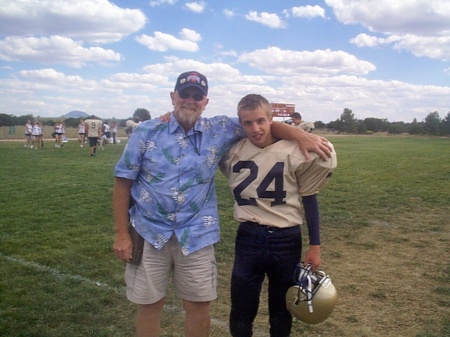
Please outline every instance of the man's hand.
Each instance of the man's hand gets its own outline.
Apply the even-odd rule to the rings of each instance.
[[[326,160],[331,157],[332,148],[328,141],[325,137],[318,136],[313,134],[304,132],[302,136],[301,140],[297,140],[300,149],[302,153],[305,157],[307,161],[310,161],[311,159],[309,152],[314,152],[318,154],[322,159]]]
[[[128,232],[124,232],[120,232],[116,233],[115,241],[113,247],[115,254],[117,258],[127,263],[131,263],[132,254],[132,250],[133,246],[131,238]]]
[[[331,156],[332,147],[329,144],[326,138],[322,137],[309,133],[305,132],[305,131],[289,125],[285,123],[273,121],[271,128],[271,133],[275,138],[280,139],[295,140],[298,144],[299,148],[301,152],[305,157],[307,161],[310,161],[311,159],[309,152],[313,152],[317,153],[320,157],[327,161]]]

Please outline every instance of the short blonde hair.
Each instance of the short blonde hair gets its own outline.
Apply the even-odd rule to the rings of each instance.
[[[240,115],[242,111],[244,111],[251,110],[251,111],[255,110],[260,107],[264,109],[267,113],[267,117],[271,117],[272,115],[272,111],[270,105],[270,104],[266,98],[261,95],[257,94],[249,94],[245,96],[239,101],[239,102],[237,106],[237,111],[239,119],[240,119]]]

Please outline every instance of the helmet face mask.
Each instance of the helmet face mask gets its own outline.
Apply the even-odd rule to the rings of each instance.
[[[330,315],[334,308],[337,300],[337,292],[329,276],[322,271],[317,271],[313,273],[311,270],[311,265],[305,266],[298,263],[294,278],[295,278],[296,285],[289,288],[286,294],[286,305],[291,314],[298,319],[306,323],[313,324],[317,324],[323,322]]]

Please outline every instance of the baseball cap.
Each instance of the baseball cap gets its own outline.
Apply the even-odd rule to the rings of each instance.
[[[175,91],[181,92],[183,90],[189,87],[194,87],[200,89],[205,96],[207,96],[208,90],[208,85],[207,78],[202,74],[196,71],[189,71],[183,73],[179,75],[175,86]]]

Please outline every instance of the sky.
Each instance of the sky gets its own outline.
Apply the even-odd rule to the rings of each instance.
[[[207,117],[219,115],[236,116],[236,106],[240,98],[251,93],[261,94],[273,103],[295,104],[295,110],[301,113],[304,120],[328,122],[337,120],[345,109],[351,109],[356,119],[375,118],[408,122],[423,121],[428,114],[437,111],[442,119],[450,112],[450,0],[276,0],[241,1],[122,0],[0,0],[0,113],[19,116],[30,114],[36,117],[58,117],[77,109],[104,118],[129,118],[137,108],[146,108],[154,118],[172,110],[170,95],[179,73],[194,70],[203,73],[209,80],[209,102],[203,115]]]

